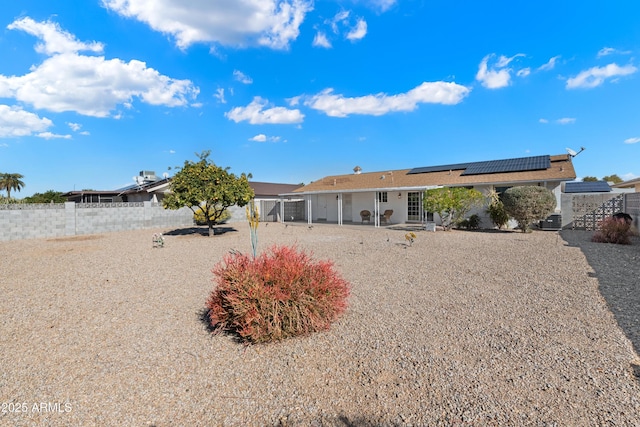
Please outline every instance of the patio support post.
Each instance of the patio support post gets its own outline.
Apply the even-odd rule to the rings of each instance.
[[[337,195],[338,205],[338,225],[343,225],[343,216],[342,218],[343,213],[342,208],[343,208],[342,204],[343,200],[342,197],[342,193],[340,193]]]
[[[308,197],[307,200],[307,221],[310,226],[312,223],[312,201],[310,197]]]
[[[284,215],[285,210],[284,207],[284,200],[281,196],[280,201],[280,222],[283,223],[285,222]]]
[[[380,228],[380,221],[379,192],[375,192],[374,195],[374,214],[373,212],[374,218],[374,227],[378,228],[379,226]]]

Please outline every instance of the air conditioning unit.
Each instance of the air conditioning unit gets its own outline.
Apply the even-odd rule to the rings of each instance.
[[[560,214],[553,214],[548,217],[539,223],[539,228],[543,230],[561,230],[562,226],[562,219]]]

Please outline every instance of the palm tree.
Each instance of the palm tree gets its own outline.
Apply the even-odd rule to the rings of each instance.
[[[11,190],[20,191],[25,185],[22,179],[24,176],[20,174],[16,173],[2,173],[0,176],[0,188],[6,190],[8,199],[11,199],[10,194]]]

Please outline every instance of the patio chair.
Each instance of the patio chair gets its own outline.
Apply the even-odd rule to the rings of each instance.
[[[387,223],[387,224],[391,223],[390,219],[393,213],[393,210],[385,210],[383,214],[380,216],[381,222]]]
[[[362,210],[360,213],[361,219],[363,224],[365,220],[366,221],[370,223],[371,214],[370,211],[366,210]]]

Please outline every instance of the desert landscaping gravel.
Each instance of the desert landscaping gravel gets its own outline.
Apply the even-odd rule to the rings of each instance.
[[[0,243],[0,402],[0,425],[108,426],[640,426],[640,361],[630,338],[640,313],[624,301],[640,294],[640,241],[635,237],[631,246],[589,243],[589,232],[420,232],[411,246],[405,238],[408,227],[349,226],[264,223],[258,227],[259,252],[274,244],[296,245],[319,259],[330,259],[352,287],[347,312],[326,332],[267,345],[243,346],[228,334],[211,335],[203,318],[205,301],[213,288],[211,269],[231,250],[251,253],[248,223],[224,225],[212,239],[188,230],[150,230]],[[165,232],[165,247],[152,249],[152,234]],[[606,297],[599,289],[606,282]],[[588,245],[588,258],[580,247]]]

